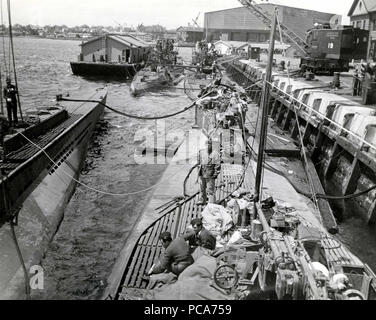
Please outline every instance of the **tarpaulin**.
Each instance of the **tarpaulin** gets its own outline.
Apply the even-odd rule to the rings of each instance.
[[[207,255],[203,255],[195,261],[195,263],[185,269],[179,276],[175,283],[163,285],[162,287],[151,290],[149,292],[144,298],[150,300],[225,300],[234,299],[233,295],[228,295],[221,290],[212,286],[214,273],[216,269],[216,258]]]

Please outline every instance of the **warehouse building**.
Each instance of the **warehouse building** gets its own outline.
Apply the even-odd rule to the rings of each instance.
[[[91,39],[81,44],[81,50],[80,61],[92,62],[125,63],[138,63],[144,60],[145,62],[152,46],[143,40],[130,35],[105,34],[105,35]]]
[[[262,22],[248,9],[244,7],[235,8],[210,12],[205,13],[204,22],[205,36],[207,41],[218,41],[216,40],[233,41],[266,42],[269,38],[269,28]],[[336,15],[329,13],[315,11],[272,4],[260,4],[257,6],[271,15],[276,5],[279,9],[279,15],[280,21],[301,37],[305,39],[305,32],[313,27],[315,23],[324,24],[324,23],[341,24],[341,16]]]

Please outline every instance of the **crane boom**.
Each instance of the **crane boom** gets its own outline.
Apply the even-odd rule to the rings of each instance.
[[[285,25],[280,22],[280,27],[281,31],[286,38],[286,40],[303,54],[306,56],[309,55],[305,48],[308,44],[303,39]],[[240,3],[249,10],[268,27],[271,27],[272,21],[272,17],[252,0],[239,0]]]
[[[195,26],[196,25],[199,29],[200,27],[197,22],[197,21],[199,17],[201,12],[200,11],[195,19],[192,19],[192,20]]]

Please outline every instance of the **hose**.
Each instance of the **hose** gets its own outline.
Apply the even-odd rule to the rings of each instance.
[[[14,227],[14,223],[12,222],[10,223],[12,236],[15,245],[16,247],[17,253],[24,273],[25,283],[25,289],[26,299],[29,300],[31,299],[30,292],[29,277],[24,261],[18,242],[15,232]]]

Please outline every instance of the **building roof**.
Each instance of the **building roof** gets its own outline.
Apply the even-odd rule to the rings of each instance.
[[[90,39],[87,41],[81,44],[81,46],[83,46],[87,44],[102,38],[105,36],[128,46],[135,47],[148,47],[151,45],[150,44],[143,40],[132,35],[128,34],[124,35],[114,34],[107,34],[101,36]]]
[[[366,11],[371,12],[376,11],[376,0],[362,0],[363,3],[366,10]],[[352,16],[352,15],[360,0],[354,0],[352,5],[348,14],[348,16]]]
[[[205,30],[202,28],[191,26],[181,26],[177,28],[176,31],[191,32],[202,32]]]
[[[272,8],[272,13],[274,9],[274,7],[292,9],[303,10],[305,11],[318,13],[335,15],[337,14],[320,11],[308,9],[301,8],[288,6],[284,5],[276,4],[269,2],[267,3],[258,3],[257,6],[265,10],[265,9]],[[246,7],[242,6],[240,7],[239,7],[224,9],[207,12],[204,14],[218,13],[216,12],[226,11],[230,11],[236,9],[241,9],[245,8],[246,10]],[[366,0],[370,2],[375,2],[375,0]]]

